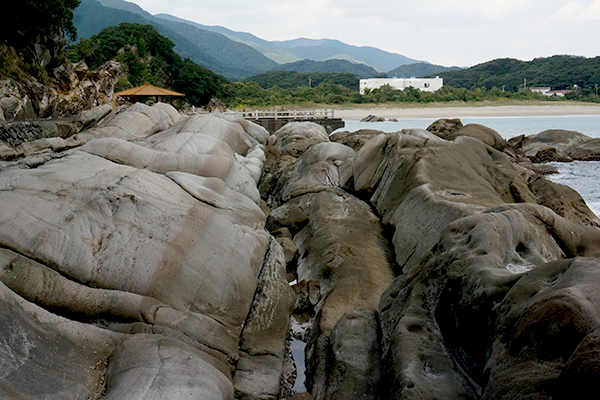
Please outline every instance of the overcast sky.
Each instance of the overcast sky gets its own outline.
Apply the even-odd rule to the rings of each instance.
[[[328,38],[359,46],[371,46],[417,59],[447,66],[470,66],[493,59],[509,57],[524,60],[560,54],[567,54],[594,57],[600,54],[600,0],[353,0],[264,0],[257,2],[246,0],[211,1],[191,0],[127,0],[139,5],[151,14],[166,13],[207,25],[220,25],[236,31],[248,32],[267,40],[285,40],[303,37],[315,39]]]

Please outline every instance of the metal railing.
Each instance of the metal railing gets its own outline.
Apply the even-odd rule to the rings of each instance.
[[[231,111],[224,113],[224,114],[247,119],[298,119],[302,120],[313,119],[334,119],[334,111],[330,109],[322,109],[320,110],[301,110],[303,111],[295,110],[265,110],[243,111]]]

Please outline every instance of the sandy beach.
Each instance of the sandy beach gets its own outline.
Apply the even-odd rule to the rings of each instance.
[[[335,109],[334,114],[335,118],[339,118],[350,121],[355,120],[360,120],[369,115],[375,115],[386,119],[441,118],[484,117],[523,116],[543,116],[576,115],[600,115],[600,104],[596,105],[592,104],[569,104],[561,103],[559,104],[537,105],[509,105],[487,106],[459,106],[451,107],[395,108],[387,107],[377,108]]]

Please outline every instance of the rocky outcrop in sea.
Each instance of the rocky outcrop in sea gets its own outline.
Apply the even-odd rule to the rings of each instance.
[[[98,108],[74,119],[74,128],[28,125],[0,131],[0,282],[0,397],[36,399],[372,399],[547,399],[585,396],[598,378],[600,319],[595,310],[600,306],[600,221],[573,189],[554,183],[516,161],[517,150],[527,152],[527,146],[508,146],[487,127],[452,124],[434,130],[410,129],[388,134],[372,130],[329,136],[321,126],[309,122],[287,124],[272,136],[258,125],[222,114],[183,116],[167,104]],[[296,375],[290,341],[305,341],[306,390],[293,388]]]

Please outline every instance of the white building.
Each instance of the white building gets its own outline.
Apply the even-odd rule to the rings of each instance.
[[[528,89],[534,92],[540,93],[546,96],[550,96],[563,97],[567,94],[573,91],[569,90],[553,90],[552,91],[550,87],[531,87]]]
[[[540,93],[544,95],[548,96],[548,92],[552,91],[550,87],[530,87],[529,89],[530,91]]]
[[[360,79],[360,94],[364,94],[366,89],[373,90],[387,84],[394,89],[403,90],[407,87],[412,87],[424,91],[434,92],[443,86],[443,78],[435,77],[437,78],[382,78]]]
[[[549,96],[563,97],[567,94],[572,92],[572,90],[556,90],[552,91],[549,91],[544,95]]]

